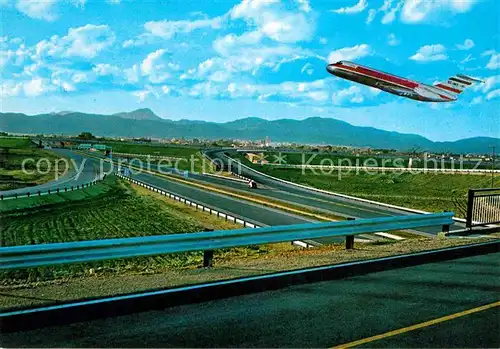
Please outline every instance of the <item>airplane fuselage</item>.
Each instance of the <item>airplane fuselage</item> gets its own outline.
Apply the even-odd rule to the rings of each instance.
[[[362,84],[372,87],[400,96],[420,101],[429,102],[450,102],[456,100],[456,96],[437,87],[421,83],[393,75],[354,63],[345,61],[340,61],[327,66],[327,71],[333,75]]]

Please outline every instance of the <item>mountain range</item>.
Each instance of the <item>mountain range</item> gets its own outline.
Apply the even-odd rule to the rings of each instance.
[[[217,139],[232,139],[257,140],[269,137],[275,142],[292,142],[310,144],[323,144],[407,150],[417,148],[423,151],[463,153],[490,153],[492,144],[500,150],[500,138],[476,137],[450,142],[434,142],[420,135],[392,132],[369,127],[354,126],[346,122],[330,118],[313,117],[302,120],[282,119],[271,121],[253,117],[222,123],[185,120],[175,121],[161,118],[149,109],[139,109],[134,111],[118,113],[110,115],[92,114],[68,111],[57,113],[30,115],[19,113],[0,113],[0,131],[12,133],[77,135],[82,132],[89,132],[99,136],[122,137],[185,138],[189,139],[196,138],[212,140]]]

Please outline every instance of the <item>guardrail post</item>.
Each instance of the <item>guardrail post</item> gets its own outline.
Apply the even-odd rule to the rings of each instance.
[[[27,192],[27,197],[30,197],[30,192]]]
[[[49,188],[48,190],[48,194],[51,194],[51,190]]]
[[[213,266],[213,257],[214,251],[212,250],[206,250],[204,251],[203,262],[203,267],[208,268]]]
[[[16,192],[15,196],[16,200],[18,198],[18,194]]]
[[[346,250],[353,249],[354,249],[354,235],[350,235],[346,236]],[[355,220],[355,218],[349,217],[346,219],[349,221]]]
[[[4,195],[0,195],[0,200],[3,200],[4,199]]]
[[[56,190],[58,194],[60,191],[60,189],[58,188]]]
[[[473,213],[474,197],[474,190],[469,189],[468,192],[467,210],[466,221],[466,228],[472,229],[472,217]]]
[[[450,225],[448,224],[444,225],[442,227],[442,232],[446,234],[449,233],[450,229]],[[444,212],[450,212],[446,210],[445,210]]]
[[[203,267],[208,268],[213,266],[213,259],[214,251],[212,250],[206,250],[204,251],[203,260]],[[204,231],[214,231],[214,229],[205,228]]]
[[[41,191],[38,191],[38,196],[41,196]]]

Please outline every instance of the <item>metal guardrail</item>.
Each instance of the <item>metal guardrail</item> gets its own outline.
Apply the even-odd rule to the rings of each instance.
[[[471,169],[449,168],[443,168],[409,167],[390,167],[368,166],[358,166],[336,165],[322,165],[300,164],[285,164],[267,163],[264,165],[286,168],[312,169],[335,170],[335,169],[342,170],[352,170],[375,171],[385,171],[389,172],[391,171],[410,172],[417,173],[415,172],[434,173],[500,173],[500,170],[482,169]]]
[[[104,179],[106,175],[93,181],[76,185],[69,185],[41,190],[37,190],[35,188],[31,191],[19,193],[9,194],[0,194],[0,201],[11,199],[27,198],[32,197],[46,195],[57,194],[87,188],[96,184]]]
[[[470,189],[468,192],[466,227],[470,228],[478,226],[483,226],[493,224],[500,224],[500,188],[491,188],[489,189]]]
[[[139,158],[148,157],[152,159],[157,159],[176,160],[182,160],[185,158],[178,157],[164,156],[160,155],[144,154],[128,153],[112,152],[113,156],[126,157],[135,158]]]
[[[117,173],[114,174],[118,177],[162,195],[166,196],[169,198],[185,204],[186,205],[200,210],[210,214],[234,223],[243,225],[244,227],[253,228],[257,228],[260,226],[254,222],[251,222],[243,218],[243,217],[228,213],[224,211],[199,202],[195,200],[189,199],[167,190],[133,178]]]
[[[6,247],[0,248],[0,270],[25,268],[96,261],[185,252],[204,251],[211,258],[214,249],[228,248],[241,246],[256,245],[338,236],[353,236],[359,234],[406,229],[428,226],[442,225],[445,232],[452,223],[453,212],[445,212],[433,214],[387,217],[337,222],[300,224],[296,225],[269,227],[254,229],[224,230],[219,231],[127,238],[33,245]]]

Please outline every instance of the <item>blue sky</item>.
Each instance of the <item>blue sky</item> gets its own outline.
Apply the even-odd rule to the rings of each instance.
[[[67,110],[102,113],[110,113],[148,107],[162,117],[174,119],[196,119],[221,122],[249,116],[269,119],[288,118],[302,119],[313,116],[332,117],[354,124],[423,135],[433,140],[452,140],[475,136],[500,136],[500,2],[495,0],[346,0],[328,1],[322,0],[164,1],[146,0],[0,0],[0,28],[1,110],[32,114]],[[456,102],[439,104],[412,101],[330,76],[325,70],[325,63],[345,59],[430,84],[446,79],[459,72],[484,79],[486,83],[465,91]]]

